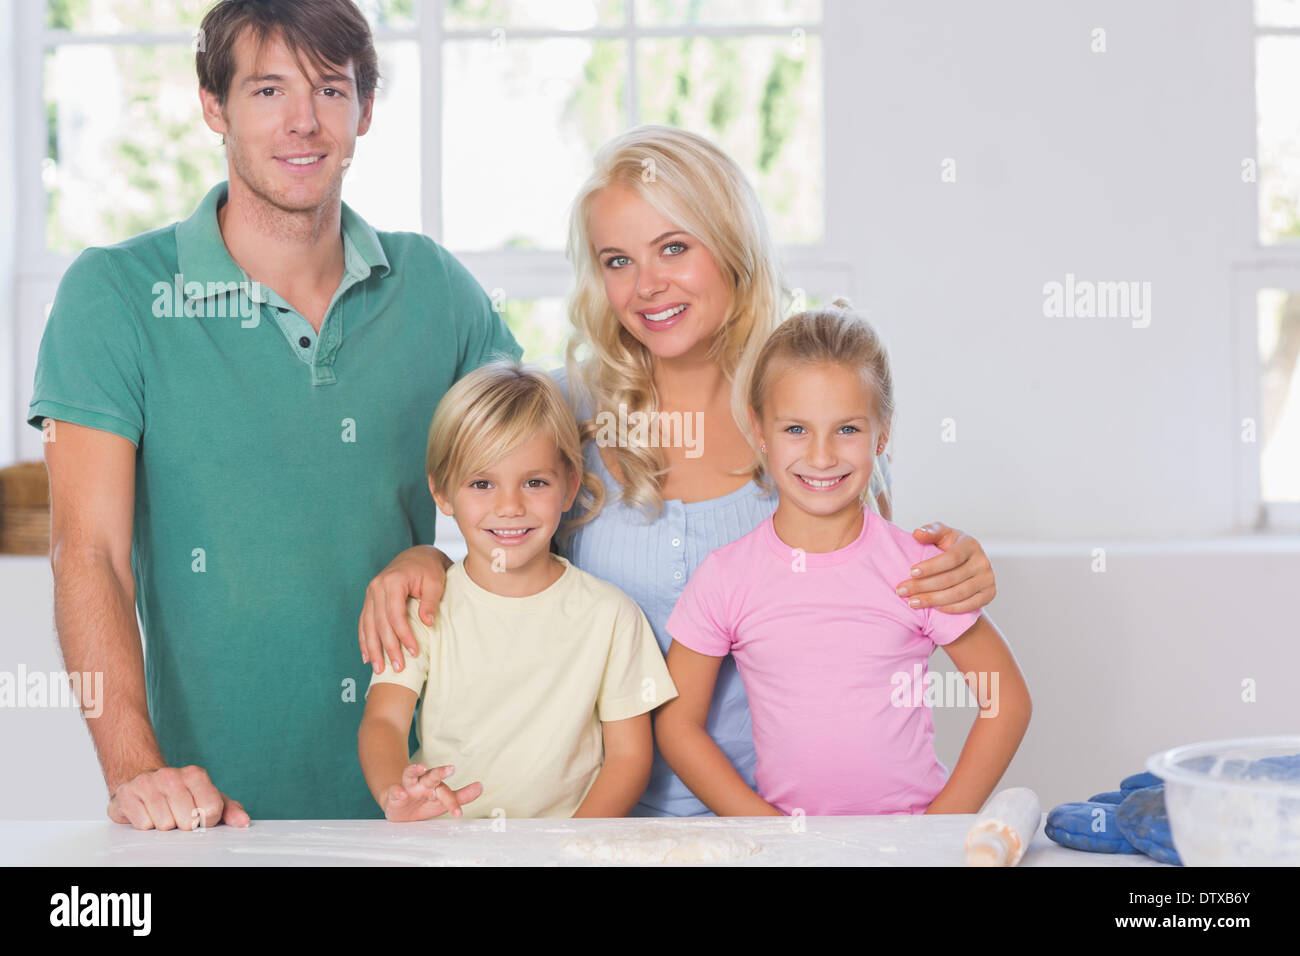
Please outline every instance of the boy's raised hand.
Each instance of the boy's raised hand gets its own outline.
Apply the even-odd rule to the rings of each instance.
[[[476,781],[454,791],[442,781],[454,772],[454,766],[449,765],[430,769],[421,764],[410,764],[403,773],[401,783],[392,785],[387,792],[384,805],[385,816],[389,821],[406,822],[430,819],[449,812],[456,817],[462,816],[461,806],[474,800],[482,793],[482,784]]]

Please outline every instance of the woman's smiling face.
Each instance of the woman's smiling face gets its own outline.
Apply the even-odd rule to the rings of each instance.
[[[704,356],[727,315],[731,296],[714,256],[698,239],[665,218],[629,186],[613,185],[599,191],[592,199],[588,219],[588,231],[600,265],[608,300],[620,323],[658,359]]]

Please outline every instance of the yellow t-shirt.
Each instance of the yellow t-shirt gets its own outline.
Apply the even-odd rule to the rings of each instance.
[[[399,673],[388,667],[370,683],[398,683],[421,695],[415,728],[420,746],[411,761],[431,767],[454,764],[456,771],[446,782],[454,789],[481,781],[483,794],[463,807],[465,818],[491,817],[499,809],[507,817],[571,817],[596,779],[604,758],[601,721],[618,721],[650,711],[677,695],[651,627],[638,605],[617,587],[575,567],[564,557],[551,555],[566,566],[560,577],[542,592],[524,597],[505,597],[483,589],[466,574],[463,559],[448,570],[445,590],[432,628],[418,618],[418,599],[408,598],[407,616],[420,650]]]

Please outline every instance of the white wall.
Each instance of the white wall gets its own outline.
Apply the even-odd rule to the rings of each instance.
[[[931,1],[847,5],[862,75],[840,140],[853,146],[853,217],[859,228],[840,243],[862,269],[859,296],[890,341],[901,403],[895,434],[898,479],[929,516],[944,516],[986,535],[1041,539],[1118,536],[1199,536],[1233,530],[1235,455],[1258,450],[1239,441],[1231,356],[1230,262],[1254,248],[1254,190],[1240,182],[1240,161],[1255,154],[1250,4],[1197,0],[972,3]],[[1071,272],[1081,279],[1150,281],[1153,321],[1144,330],[1123,319],[1044,318],[1042,286]],[[1093,27],[1106,29],[1107,53],[1088,51]],[[940,442],[940,420],[956,419],[957,442]],[[940,162],[956,159],[957,182],[940,182]]]

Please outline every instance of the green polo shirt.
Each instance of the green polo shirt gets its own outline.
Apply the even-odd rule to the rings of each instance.
[[[253,818],[370,818],[382,816],[364,783],[357,756],[357,734],[371,670],[360,658],[356,633],[366,585],[401,549],[434,542],[435,512],[423,469],[427,434],[435,407],[452,382],[501,353],[519,359],[522,350],[478,283],[448,251],[420,233],[377,232],[344,203],[340,215],[346,270],[318,333],[275,292],[251,282],[224,246],[215,214],[228,193],[224,181],[209,192],[191,218],[108,247],[87,249],[73,262],[60,284],[40,347],[28,422],[63,420],[121,435],[136,446],[135,504],[131,561],[144,636],[148,710],[168,764],[203,766],[220,789],[242,802]]]

